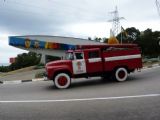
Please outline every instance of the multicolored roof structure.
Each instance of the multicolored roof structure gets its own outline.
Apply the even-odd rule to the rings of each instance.
[[[43,55],[57,56],[60,57],[64,56],[65,51],[71,49],[75,49],[79,46],[88,45],[104,45],[104,43],[96,42],[91,40],[76,38],[69,37],[55,36],[37,35],[27,35],[25,36],[10,36],[9,39],[9,45],[22,49],[29,51],[30,51],[42,54]]]
[[[23,47],[27,49],[27,48],[31,48],[38,49],[38,48],[42,49],[46,49],[61,50],[76,49],[76,46],[79,45],[99,45],[104,43],[101,43],[85,39],[75,38],[68,37],[52,36],[40,36],[32,35],[30,36],[13,36],[9,37],[9,45],[17,47]]]
[[[76,47],[76,45],[65,44],[63,43],[50,42],[37,40],[33,40],[29,38],[24,38],[26,39],[22,38],[10,37],[9,40],[9,45],[17,47],[23,47],[27,49],[27,48],[42,49],[46,49],[61,50],[66,50],[71,49]]]

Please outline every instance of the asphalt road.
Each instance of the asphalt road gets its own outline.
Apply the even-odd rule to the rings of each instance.
[[[138,73],[131,74],[126,82],[119,83],[112,81],[103,82],[97,79],[91,80],[75,80],[72,85],[69,89],[61,90],[56,89],[53,85],[52,81],[44,81],[27,83],[17,84],[0,84],[0,120],[55,120],[159,120],[160,118],[160,67],[148,70],[143,70],[142,72]]]

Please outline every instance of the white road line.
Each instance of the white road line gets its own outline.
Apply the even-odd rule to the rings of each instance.
[[[160,95],[160,94],[149,94],[145,95],[141,95],[131,96],[127,96],[113,97],[108,97],[94,98],[89,98],[75,99],[68,99],[54,100],[31,100],[17,101],[0,101],[0,103],[44,103],[59,102],[69,102],[84,101],[89,101],[104,100],[113,100],[122,99],[137,98],[152,97],[159,97]]]
[[[3,84],[18,84],[22,83],[21,80],[16,80],[12,81],[3,81]]]

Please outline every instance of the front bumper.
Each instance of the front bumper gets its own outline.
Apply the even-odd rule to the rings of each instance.
[[[44,80],[49,80],[47,72],[43,73],[43,76]]]

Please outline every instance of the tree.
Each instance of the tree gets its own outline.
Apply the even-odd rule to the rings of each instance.
[[[92,40],[91,37],[88,37],[88,40]]]
[[[104,38],[106,37],[102,38],[102,39],[104,43],[108,43],[108,38]]]
[[[122,43],[136,43],[136,40],[137,42],[140,36],[140,31],[134,27],[130,27],[132,28],[128,28],[124,30],[123,30],[117,35],[117,39],[120,41],[122,38]]]
[[[99,42],[101,42],[102,38],[96,37],[95,36],[94,41]]]
[[[143,55],[152,57],[156,57],[160,55],[160,44],[159,46],[160,39],[160,32],[158,31],[153,32],[151,28],[150,30],[149,28],[144,31],[141,32],[137,29],[133,27],[129,28],[126,28],[128,29],[122,31],[122,33],[120,33],[117,35],[117,39],[120,40],[121,40],[121,36],[122,38],[122,43],[132,43],[137,44],[141,47],[142,53]]]
[[[142,31],[141,37],[139,43],[142,48],[142,50],[143,54],[151,57],[158,57],[156,56],[160,55],[160,47],[158,41],[159,43],[158,37],[160,36],[160,32],[157,31],[153,32],[152,33],[152,29],[146,29],[143,33]]]
[[[140,35],[140,31],[134,27],[130,27],[132,28],[127,28],[126,30],[128,38],[129,43],[133,43],[139,39]]]
[[[39,64],[41,56],[40,58],[40,54],[39,56],[38,54],[31,52],[27,53],[24,53],[17,56],[15,63],[13,63],[10,65],[10,69],[13,70],[14,70],[26,67],[34,65]]]
[[[0,72],[9,72],[10,70],[9,66],[0,66]]]

